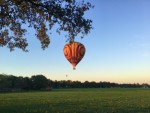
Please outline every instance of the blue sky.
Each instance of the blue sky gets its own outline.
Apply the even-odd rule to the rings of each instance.
[[[48,49],[44,50],[41,49],[39,41],[36,38],[34,34],[34,30],[30,28],[26,36],[29,42],[29,46],[28,49],[31,50],[27,53],[21,51],[17,49],[10,53],[8,48],[0,48],[0,56],[1,62],[0,69],[0,73],[11,74],[19,76],[30,76],[38,74],[42,74],[49,78],[53,80],[73,80],[86,81],[84,80],[100,82],[101,81],[107,81],[121,83],[150,83],[150,30],[150,0],[84,0],[91,2],[96,7],[85,13],[85,17],[89,18],[93,20],[93,30],[91,30],[91,33],[84,37],[84,40],[77,37],[75,41],[78,41],[85,45],[86,49],[85,55],[82,61],[77,65],[76,70],[72,70],[72,66],[69,63],[64,56],[63,52],[63,48],[66,43],[66,39],[63,32],[60,36],[55,31],[51,31],[52,35],[50,36],[51,42]],[[68,77],[65,76],[67,73]]]

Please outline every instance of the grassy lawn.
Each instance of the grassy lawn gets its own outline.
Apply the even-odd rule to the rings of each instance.
[[[150,89],[127,89],[123,88],[117,89],[110,88],[108,89],[57,89],[47,92],[35,92],[15,93],[0,93],[0,113],[150,113]]]

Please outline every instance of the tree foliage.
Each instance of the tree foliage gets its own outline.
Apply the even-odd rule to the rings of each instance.
[[[42,75],[35,75],[31,77],[31,79],[32,83],[31,81],[33,89],[38,90],[39,89],[46,88],[48,85],[48,81],[46,77]]]
[[[48,33],[47,30],[51,30],[55,24],[59,25],[56,31],[59,33],[62,31],[66,31],[68,33],[69,41],[73,41],[76,36],[79,35],[82,37],[90,32],[90,31],[92,27],[92,21],[89,19],[84,18],[84,13],[88,10],[94,7],[90,4],[92,3],[82,1],[78,2],[75,0],[0,0],[0,46],[6,46],[11,49],[9,50],[14,50],[15,47],[19,48],[24,51],[28,50],[26,48],[28,45],[27,38],[25,38],[25,34],[27,33],[27,29],[23,26],[28,24],[28,27],[31,27],[35,29],[36,33],[35,35],[40,42],[43,49],[47,48],[50,42],[50,38]]]
[[[51,90],[53,88],[150,88],[150,84],[145,83],[141,84],[137,83],[131,84],[122,84],[107,82],[105,81],[103,82],[99,81],[101,82],[90,81],[92,82],[87,81],[83,82],[79,81],[63,80],[59,80],[61,81],[47,79],[44,75],[34,75],[29,78],[30,77],[25,77],[19,76],[19,77],[12,75],[10,75],[0,74],[0,92],[9,91],[19,91],[36,90]]]

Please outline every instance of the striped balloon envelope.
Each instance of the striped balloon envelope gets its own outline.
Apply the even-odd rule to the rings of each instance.
[[[71,42],[67,44],[64,46],[64,54],[66,58],[72,65],[74,70],[75,70],[76,65],[79,63],[84,56],[85,52],[85,48],[84,45],[78,42]]]

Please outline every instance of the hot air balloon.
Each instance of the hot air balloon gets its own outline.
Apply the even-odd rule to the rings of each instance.
[[[84,45],[78,42],[71,42],[67,44],[64,46],[64,54],[66,58],[72,65],[74,70],[75,70],[76,65],[80,62],[83,57],[85,53],[85,49]]]

